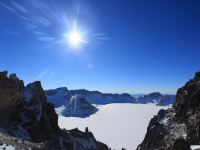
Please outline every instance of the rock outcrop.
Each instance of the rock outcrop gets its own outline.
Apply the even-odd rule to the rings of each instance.
[[[82,95],[74,95],[76,96],[72,96],[72,97],[69,102],[69,103],[65,105],[63,111],[62,110],[62,115],[66,116],[81,117],[83,118],[88,117],[92,114],[96,113],[98,110],[98,108],[97,108],[91,104],[90,104],[86,98],[81,96]]]
[[[14,110],[15,105],[16,107],[17,100],[20,94],[20,92],[19,92],[24,86],[23,81],[19,80],[16,76],[15,74],[10,75],[9,79],[7,76],[8,72],[6,71],[0,73],[0,127],[8,127],[10,123],[11,115]]]
[[[5,72],[0,72],[0,129],[0,142],[11,145],[19,149],[23,148],[57,150],[88,150],[92,150],[109,149],[106,145],[96,140],[91,132],[82,132],[77,129],[71,130],[63,130],[59,128],[58,123],[58,116],[55,112],[53,104],[47,102],[46,96],[40,82],[38,81],[31,83],[26,86],[24,86],[23,80],[19,80],[15,74],[11,74],[8,78],[6,70]]]
[[[191,145],[200,145],[200,72],[197,72],[194,78],[187,82],[182,88],[178,89],[177,93],[176,100],[172,108],[165,110],[160,110],[156,116],[151,120],[147,129],[147,132],[143,141],[138,147],[137,150],[189,150]]]

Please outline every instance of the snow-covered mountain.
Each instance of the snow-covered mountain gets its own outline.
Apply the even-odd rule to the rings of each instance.
[[[151,103],[156,105],[163,106],[172,105],[174,102],[176,98],[175,95],[164,95],[158,92],[154,92],[143,96],[136,97],[136,99],[137,103],[144,104]]]
[[[96,107],[89,103],[85,97],[78,95],[74,95],[76,96],[72,96],[69,102],[65,105],[61,106],[57,108],[56,107],[56,112],[61,115],[65,116],[69,117],[67,116],[80,117],[87,117],[94,113],[98,111],[98,109]]]
[[[49,101],[50,102],[51,102],[56,105],[54,106],[56,107],[60,106],[66,103],[68,103],[72,96],[76,95],[80,95],[88,100],[88,102],[92,104],[96,104],[100,105],[114,103],[135,103],[136,101],[136,99],[132,96],[131,95],[126,93],[120,94],[100,93],[102,92],[96,91],[89,91],[84,89],[76,90],[69,90],[65,87],[61,88],[53,89],[45,91],[46,94]]]
[[[125,93],[123,94],[105,94],[98,91],[89,91],[84,89],[78,90],[69,90],[65,87],[60,87],[62,88],[53,89],[45,91],[47,98],[49,102],[53,103],[56,108],[56,112],[59,114],[66,116],[85,117],[87,117],[92,114],[98,111],[98,110],[94,105],[93,107],[94,104],[101,105],[113,103],[134,103],[136,102],[135,98],[130,95]]]
[[[55,107],[59,107],[67,103],[67,101],[68,103],[70,99],[67,98],[69,97],[66,97],[69,93],[68,89],[65,87],[60,87],[60,88],[48,90],[45,91],[45,93],[49,102],[53,103]]]
[[[99,110],[94,106],[92,105],[100,105],[116,103],[127,103],[150,104],[162,106],[172,105],[175,100],[175,95],[163,95],[158,92],[151,93],[147,95],[135,96],[125,93],[124,94],[120,94],[102,93],[98,91],[89,91],[84,89],[76,90],[69,90],[65,87],[60,87],[62,88],[53,89],[45,91],[47,98],[49,102],[53,103],[56,108],[56,113],[64,116],[83,117],[87,117],[93,114]]]
[[[57,107],[68,104],[72,96],[79,95],[80,95],[85,98],[89,103],[94,104],[101,105],[115,103],[133,103],[146,104],[151,103],[156,105],[165,106],[173,104],[175,100],[175,95],[164,95],[158,92],[151,93],[146,95],[131,95],[126,93],[120,94],[102,93],[98,91],[91,91],[83,89],[77,90],[69,90],[65,87],[60,87],[62,88],[53,89],[45,91],[46,95],[47,95],[48,101],[52,103]]]

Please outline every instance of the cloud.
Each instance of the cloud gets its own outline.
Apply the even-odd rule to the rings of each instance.
[[[26,13],[27,15],[28,11],[28,10],[18,3],[14,1],[11,1],[11,4],[14,8],[23,13]]]
[[[37,25],[27,22],[25,24],[26,29],[33,29],[37,28]]]
[[[65,7],[58,5],[57,6],[57,2],[53,2],[49,3],[49,1],[33,0],[20,1],[12,0],[7,0],[8,3],[0,1],[0,7],[2,7],[9,11],[12,14],[23,22],[24,26],[25,29],[30,31],[35,37],[37,39],[41,42],[48,42],[48,46],[53,46],[60,49],[62,47],[66,47],[66,37],[62,37],[62,35],[72,31],[73,26],[73,22],[79,22],[79,13],[80,6],[75,7],[76,11],[77,14],[67,14],[71,12],[70,11],[65,9]],[[80,26],[77,26],[77,30],[80,30],[82,37],[85,37],[80,41],[84,44],[104,44],[104,41],[110,40],[111,39],[106,33],[102,32],[98,33],[94,33],[90,28],[86,29],[82,26],[78,24]],[[89,69],[93,68],[93,64],[89,63],[90,64],[86,64]]]
[[[47,18],[41,16],[33,18],[36,19],[34,20],[41,24],[45,26],[50,26],[51,24],[51,23]]]
[[[111,36],[110,38],[106,33],[97,33],[90,35],[94,38],[92,39],[94,44],[103,45],[104,45],[104,41],[106,41],[111,40]]]
[[[18,12],[17,11],[8,5],[4,4],[5,3],[0,2],[0,6],[1,6],[6,9],[14,13]]]
[[[55,39],[55,37],[45,36],[41,37],[39,37],[38,40],[43,42],[54,41]]]
[[[98,37],[98,40],[111,40],[111,38],[109,37]]]
[[[108,34],[104,33],[96,33],[91,35],[94,37],[98,37],[105,36]]]
[[[44,36],[48,35],[49,34],[39,31],[33,31],[33,33],[37,35]]]

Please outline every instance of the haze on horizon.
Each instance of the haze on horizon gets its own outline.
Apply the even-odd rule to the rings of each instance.
[[[15,73],[27,83],[37,80],[41,80],[44,88],[48,89],[66,86],[68,89],[80,89],[97,90],[104,92],[148,93],[158,91],[163,93],[174,94],[178,88],[182,86],[196,71],[200,70],[199,56],[200,40],[200,1],[190,0],[170,0],[166,1],[154,0],[154,2],[147,0],[121,0],[117,1],[113,0],[106,0],[102,1],[94,0],[55,0],[19,0],[15,1],[11,0],[2,0],[0,3],[0,16],[1,20],[0,27],[0,70],[7,70]]]

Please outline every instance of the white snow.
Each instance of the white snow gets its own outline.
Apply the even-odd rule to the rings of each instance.
[[[8,150],[15,150],[15,148],[13,146],[4,144],[2,145],[0,145],[0,150],[5,150],[3,149]]]
[[[59,90],[55,95],[51,95],[51,96],[46,95],[49,102],[53,103],[56,107],[58,107],[65,104],[66,99],[65,98],[65,94],[66,96],[67,92],[63,90]]]
[[[60,116],[61,114],[62,116],[62,114],[65,110],[65,106],[63,104],[62,106],[55,108],[56,113]]]
[[[199,150],[200,149],[200,145],[192,145],[189,147],[193,150]]]
[[[77,127],[84,132],[86,126],[93,133],[96,139],[107,144],[110,148],[120,149],[123,147],[129,150],[134,150],[142,141],[145,135],[150,119],[162,108],[168,108],[166,107],[156,106],[144,104],[109,104],[107,105],[102,105],[96,106],[100,109],[96,114],[89,116],[91,117],[83,118],[67,117],[59,116],[59,125],[61,128],[70,129]]]

